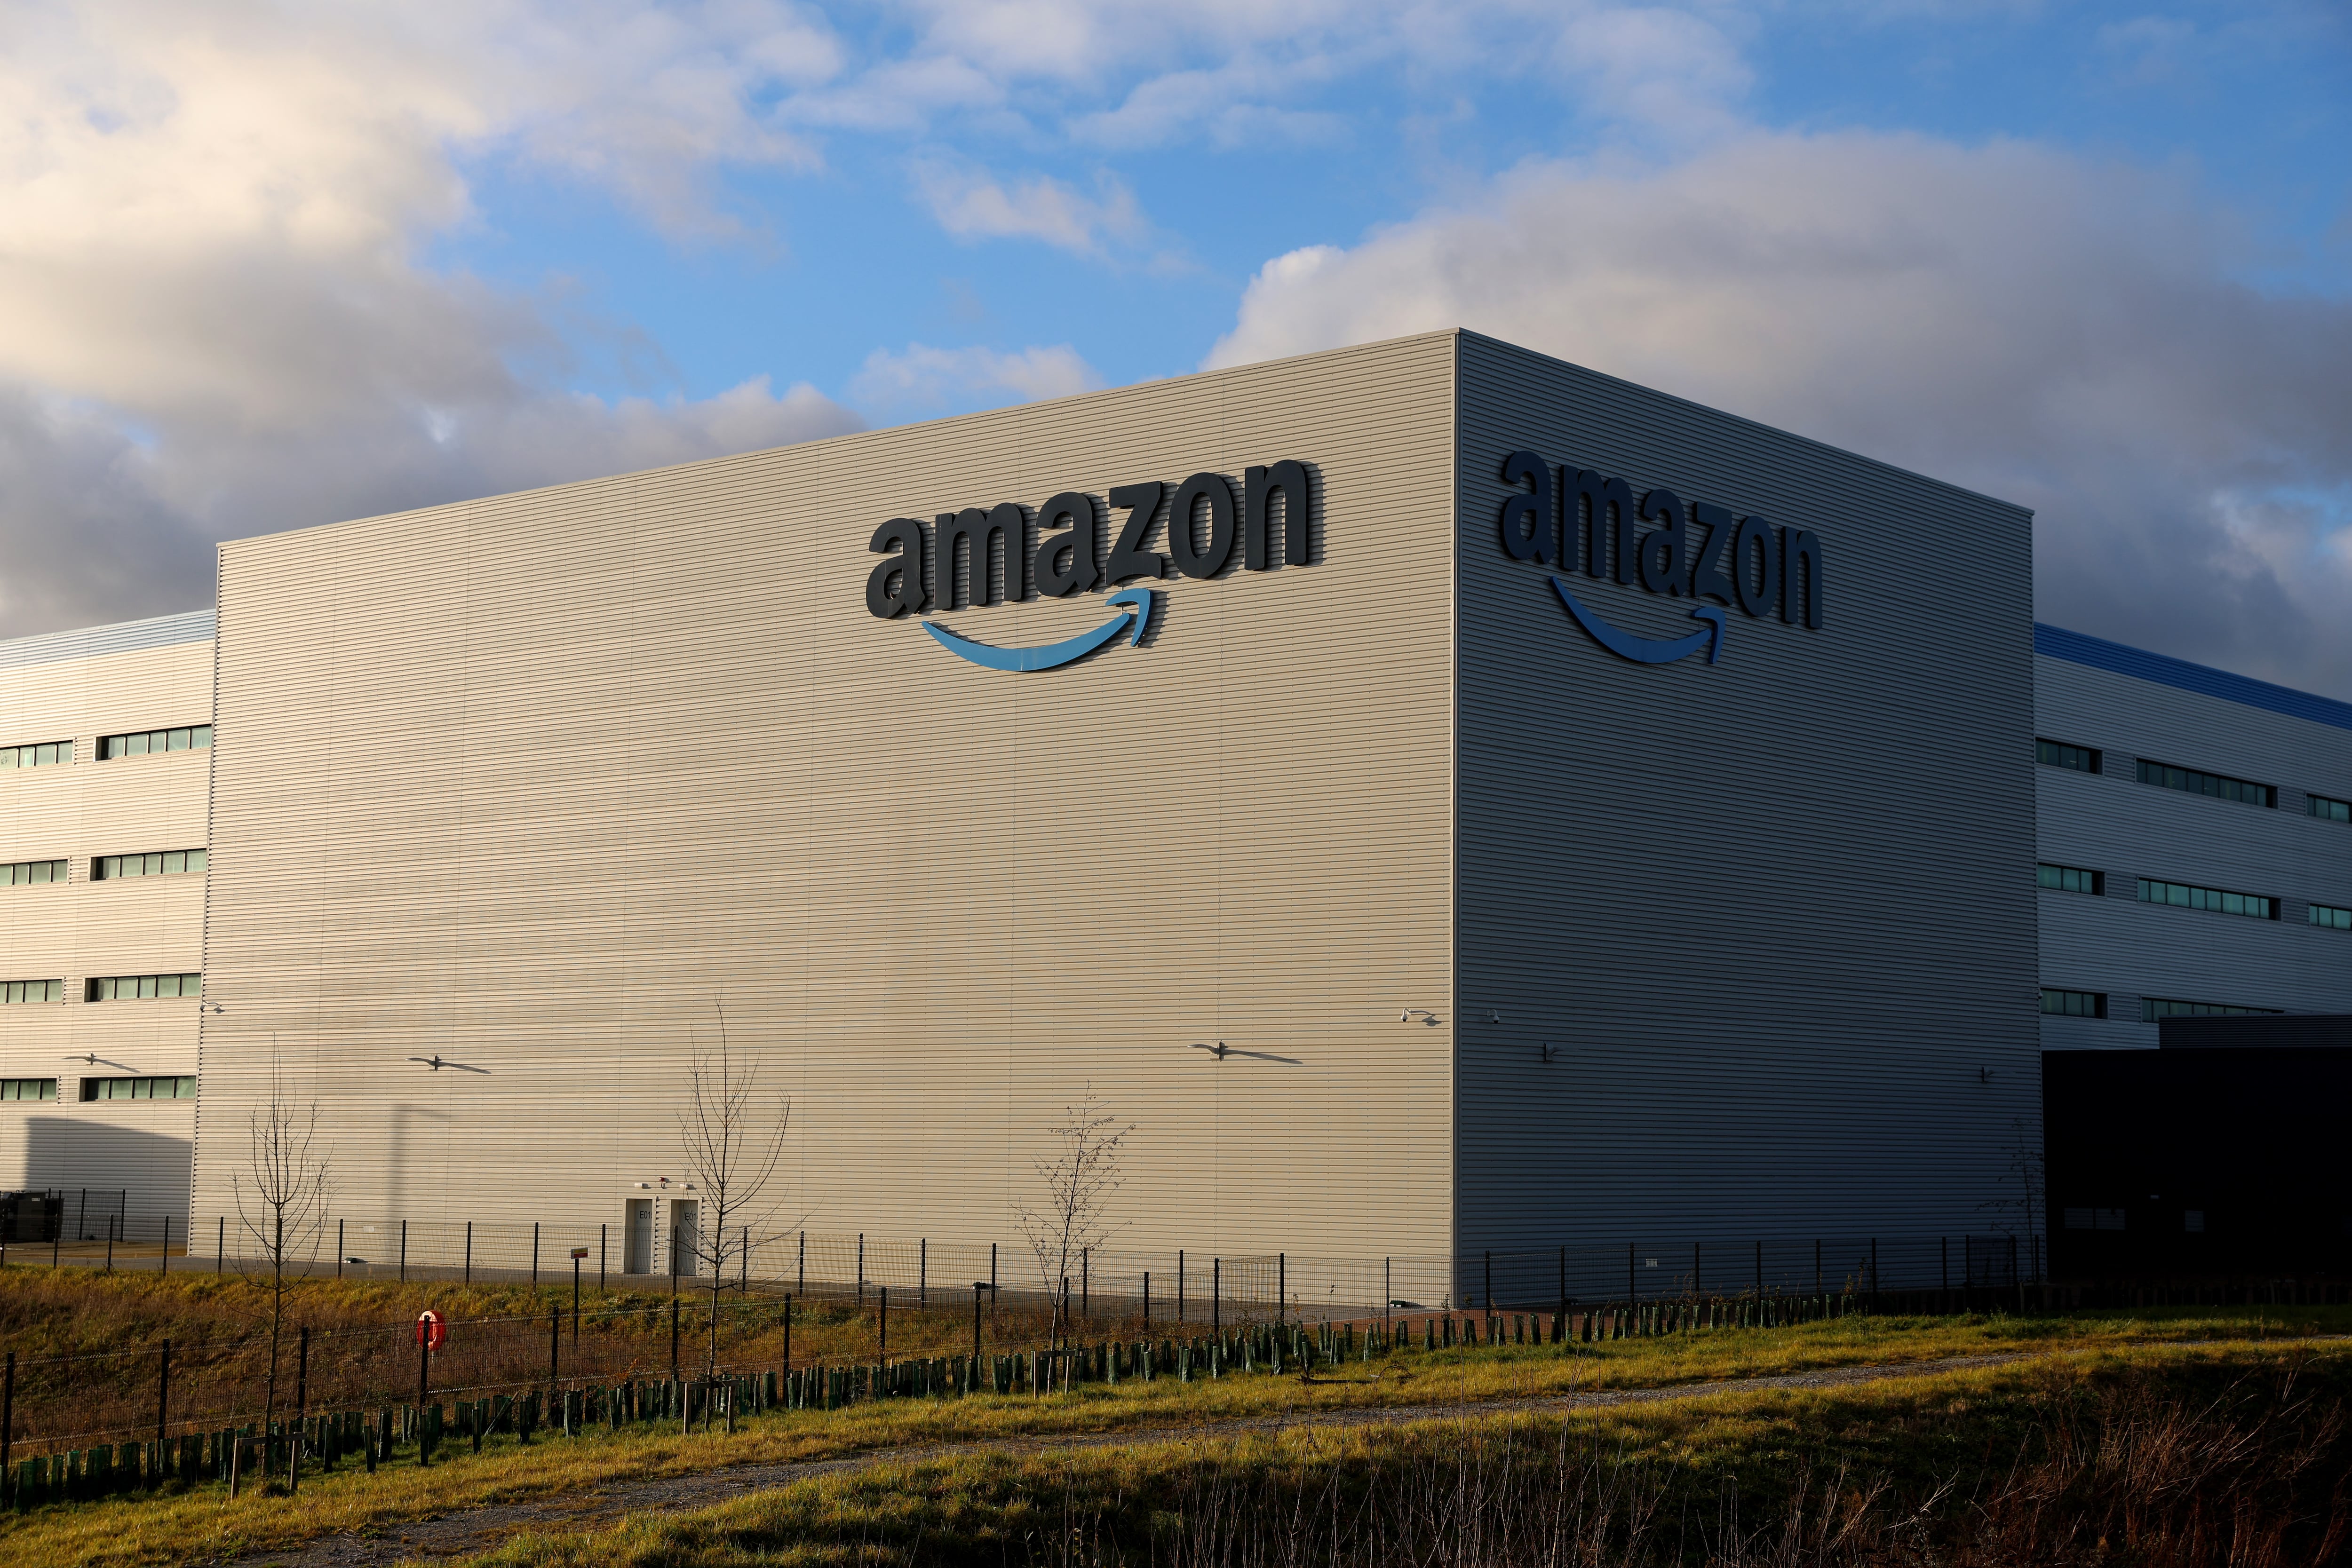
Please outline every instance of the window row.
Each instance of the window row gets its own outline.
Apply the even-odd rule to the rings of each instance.
[[[100,881],[149,876],[202,873],[208,868],[208,850],[199,849],[91,857],[91,881]],[[0,863],[0,887],[68,883],[70,861],[59,859]]]
[[[204,849],[95,857],[92,863],[92,879],[99,881],[137,877],[203,873],[207,868],[208,852]]]
[[[194,1099],[196,1092],[196,1079],[194,1075],[166,1076],[87,1078],[81,1080],[80,1098],[84,1102],[139,1099]]]
[[[2341,931],[2352,931],[2352,908],[2315,904],[2307,905],[2308,921],[2311,925]]]
[[[2263,919],[2278,918],[2278,901],[2271,897],[2142,878],[2137,881],[2137,901]]]
[[[99,745],[100,760],[163,752],[209,748],[212,745],[213,727],[207,724],[101,737]]]
[[[173,974],[106,977],[91,977],[86,981],[85,1000],[91,1003],[123,1000],[195,997],[201,995],[202,973]]]
[[[2140,1022],[2152,1023],[2165,1018],[2182,1017],[2279,1015],[2284,1009],[2153,997],[2140,998]],[[2040,990],[2041,1012],[2045,1015],[2104,1019],[2109,1017],[2107,993],[2044,988]]]
[[[2142,784],[2267,808],[2277,807],[2277,786],[2146,758],[2137,758],[2136,776]],[[2104,755],[2099,749],[2037,737],[2034,754],[2038,764],[2093,774],[2104,773]],[[2320,820],[2352,823],[2352,801],[2315,794],[2306,796],[2306,813]]]
[[[98,760],[166,752],[208,749],[213,744],[213,727],[209,724],[179,727],[99,737]],[[0,768],[67,765],[74,760],[75,742],[68,740],[0,747]]]
[[[201,972],[155,975],[94,977],[86,979],[84,999],[88,1002],[167,998],[201,996]],[[54,978],[0,981],[0,1005],[62,1001],[64,981]]]
[[[2064,866],[2044,862],[2036,866],[2037,885],[2043,888],[2092,894],[2105,894],[2104,873],[2096,870]]]
[[[0,1080],[0,1101],[51,1101],[57,1098],[58,1081],[54,1078]]]
[[[2063,1208],[2063,1228],[2071,1230],[2123,1230],[2126,1228],[2126,1211],[2121,1208],[2086,1207],[2067,1207]],[[2188,1233],[2203,1233],[2205,1229],[2205,1212],[2200,1209],[2182,1209],[2181,1213],[2182,1229]]]

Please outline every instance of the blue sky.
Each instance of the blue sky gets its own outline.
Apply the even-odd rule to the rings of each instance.
[[[2034,506],[2040,613],[2083,630],[2352,698],[2352,25],[2341,5],[2089,5],[1874,0],[1668,5],[1026,1],[839,7],[752,1],[311,5],[125,3],[12,7],[0,53],[0,633],[26,632],[203,603],[215,539],[1450,325],[1466,325]]]

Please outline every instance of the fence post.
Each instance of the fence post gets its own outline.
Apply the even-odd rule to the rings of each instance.
[[[122,1217],[119,1214],[109,1217],[108,1225],[107,1246],[105,1267],[104,1271],[110,1276],[112,1255],[117,1232],[120,1228]]]
[[[792,1367],[791,1336],[793,1318],[793,1293],[786,1293],[784,1300],[782,1348],[782,1369],[785,1378],[789,1379]],[[788,1385],[782,1392],[789,1408],[790,1391]]]
[[[427,1439],[425,1416],[429,1392],[430,1336],[420,1325],[417,1336],[419,1347],[419,1379],[417,1406],[417,1432],[418,1461],[421,1468],[429,1463],[429,1443]]]
[[[1483,1251],[1483,1288],[1486,1310],[1490,1328],[1494,1311],[1494,1303],[1492,1280],[1492,1249]]]
[[[973,1348],[972,1354],[975,1364],[974,1375],[977,1376],[977,1365],[982,1354],[982,1324],[981,1304],[982,1287],[976,1282],[973,1287],[972,1304]]]
[[[1693,1248],[1694,1252],[1693,1295],[1695,1299],[1704,1295],[1703,1285],[1701,1243],[1695,1241]]]
[[[1559,1249],[1559,1314],[1563,1322],[1568,1314],[1569,1307],[1566,1271],[1566,1249],[1564,1245]],[[1564,1335],[1566,1332],[1564,1326],[1559,1332]]]
[[[1285,1322],[1286,1312],[1286,1253],[1277,1253],[1277,1322]]]
[[[289,1494],[299,1490],[299,1462],[307,1408],[307,1366],[310,1331],[307,1325],[299,1330],[298,1372],[295,1418],[289,1437],[289,1449],[288,1471]],[[159,1443],[162,1436],[159,1420]]]
[[[336,1275],[339,1279],[342,1277],[345,1264],[345,1232],[346,1219],[338,1218],[338,1230]]]
[[[1150,1273],[1148,1269],[1142,1271],[1142,1321],[1148,1328],[1150,1319]]]
[[[169,1262],[169,1238],[171,1216],[167,1211],[163,1218],[163,1248],[161,1259],[161,1272],[167,1276]],[[5,1261],[5,1244],[0,1244],[0,1261]]]
[[[536,1290],[538,1282],[541,1239],[541,1223],[535,1221],[533,1225],[533,1243],[530,1281],[532,1289]]]
[[[927,1309],[928,1252],[928,1238],[923,1238],[919,1240],[919,1310]]]
[[[799,1232],[798,1260],[796,1281],[796,1293],[805,1293],[805,1260],[806,1239],[805,1231]],[[991,1254],[993,1259],[993,1247]]]
[[[1081,1247],[1081,1296],[1079,1319],[1081,1322],[1090,1322],[1090,1247]]]
[[[404,1218],[401,1227],[399,1276],[401,1282],[405,1282],[405,1261],[408,1246],[408,1220]]]
[[[467,1223],[466,1228],[464,1263],[464,1282],[470,1284],[471,1245],[473,1237],[474,1222],[469,1219]]]
[[[856,1266],[856,1286],[857,1309],[862,1312],[866,1285],[864,1262],[866,1248],[864,1233],[858,1233],[857,1243]]]
[[[218,1227],[216,1239],[216,1275],[220,1274],[225,1265],[225,1215],[218,1218]]]
[[[751,1247],[749,1236],[749,1227],[745,1226],[740,1228],[742,1252],[739,1281],[739,1289],[748,1301],[749,1260]],[[730,1404],[730,1412],[731,1420],[732,1411]]]
[[[672,1380],[675,1384],[679,1378],[679,1356],[680,1309],[678,1300],[673,1295],[670,1331],[670,1361]]]
[[[670,1274],[674,1308],[678,1290],[678,1255],[681,1227],[673,1224],[669,1249]],[[673,1359],[675,1377],[675,1354]]]
[[[1384,1328],[1389,1323],[1393,1304],[1392,1269],[1392,1259],[1383,1256],[1383,1293],[1381,1316]],[[1564,1257],[1565,1248],[1562,1251]]]
[[[1221,1258],[1213,1258],[1213,1335],[1221,1333]]]
[[[887,1369],[887,1284],[879,1287],[879,1298],[877,1311],[877,1364]]]
[[[1177,1289],[1178,1322],[1181,1325],[1186,1320],[1185,1264],[1185,1251],[1180,1249],[1178,1253]]]
[[[1628,1299],[1629,1306],[1637,1297],[1637,1287],[1635,1270],[1636,1243],[1628,1243]]]
[[[572,1338],[576,1349],[579,1338],[581,1276],[583,1260],[575,1255],[572,1260],[573,1271]]]
[[[551,1410],[558,1399],[557,1385],[560,1380],[560,1354],[562,1316],[560,1307],[551,1302],[550,1312],[550,1359]]]
[[[599,1279],[600,1293],[607,1290],[608,1223],[600,1225],[599,1259]]]
[[[165,1439],[167,1423],[169,1380],[173,1342],[167,1338],[163,1344],[159,1375],[156,1433],[159,1445]]]

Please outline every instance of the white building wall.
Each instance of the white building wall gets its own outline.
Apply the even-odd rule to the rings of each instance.
[[[174,1239],[185,1236],[195,1099],[82,1101],[84,1079],[194,1075],[199,1003],[195,998],[89,1003],[83,999],[89,977],[202,971],[205,874],[93,882],[92,861],[100,856],[206,847],[209,749],[97,760],[100,736],[211,723],[214,617],[207,612],[0,643],[0,747],[71,739],[71,764],[0,769],[0,862],[68,859],[68,883],[0,887],[0,980],[61,980],[62,1000],[0,1006],[0,1079],[57,1079],[55,1100],[0,1100],[0,1189],[65,1189],[68,1239],[84,1228],[100,1237],[121,1193],[130,1239],[152,1239],[169,1215]]]
[[[2352,825],[2314,819],[2305,809],[2309,794],[2352,800],[2352,706],[2073,634],[2042,628],[2035,662],[2037,736],[2102,751],[2100,773],[2036,767],[2039,859],[2105,873],[2105,896],[2040,891],[2040,985],[2107,996],[2107,1019],[2043,1016],[2041,1043],[2048,1050],[2157,1046],[2158,1028],[2142,1020],[2142,998],[2155,997],[2301,1012],[2352,1012],[2352,933],[2313,926],[2306,916],[2311,903],[2352,908]],[[2139,903],[2136,887],[2142,877],[2270,896],[2280,901],[2276,921]],[[2139,758],[2275,786],[2275,809],[2196,795],[2137,782]]]

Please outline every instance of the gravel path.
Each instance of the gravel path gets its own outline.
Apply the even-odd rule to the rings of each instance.
[[[286,1550],[251,1554],[239,1561],[255,1568],[354,1568],[410,1559],[451,1557],[487,1551],[520,1529],[582,1529],[612,1523],[628,1515],[688,1510],[825,1475],[877,1466],[919,1462],[979,1452],[1037,1453],[1291,1431],[1391,1425],[1433,1419],[1596,1408],[1778,1389],[1811,1389],[2000,1365],[2028,1358],[2019,1352],[1921,1362],[1864,1364],[1748,1378],[1644,1388],[1599,1389],[1512,1400],[1445,1403],[1265,1416],[1173,1427],[874,1449],[821,1460],[740,1466],[625,1484],[524,1503],[491,1506],[390,1526],[377,1536],[338,1535]]]

